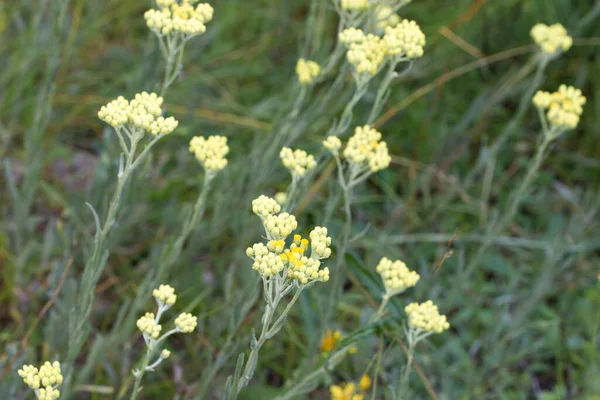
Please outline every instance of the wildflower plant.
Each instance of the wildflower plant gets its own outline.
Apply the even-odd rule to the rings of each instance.
[[[161,90],[161,95],[165,94],[167,90],[177,77],[182,67],[185,46],[189,40],[204,33],[206,29],[206,24],[212,20],[214,12],[212,6],[207,3],[196,4],[199,0],[156,0],[157,9],[149,9],[144,15],[148,27],[157,37],[161,52],[166,62],[165,72]]]
[[[60,395],[58,388],[63,383],[63,377],[61,373],[61,367],[59,361],[54,361],[53,363],[45,362],[39,369],[31,365],[25,365],[20,369],[18,371],[18,375],[22,378],[24,383],[34,391],[37,399],[42,400],[54,400],[59,399]]]
[[[378,314],[382,313],[390,298],[394,296],[402,293],[407,289],[416,285],[420,278],[420,276],[417,272],[409,270],[404,262],[397,260],[393,261],[385,257],[383,257],[377,265],[376,270],[380,275],[383,281],[385,290],[380,308]]]
[[[163,347],[163,342],[169,337],[177,333],[190,333],[194,331],[197,325],[197,318],[188,313],[181,313],[174,321],[174,328],[161,335],[162,329],[160,322],[162,315],[174,305],[177,298],[174,288],[168,285],[160,285],[158,288],[153,290],[152,294],[158,306],[156,314],[149,312],[138,319],[137,326],[142,334],[146,347],[146,351],[139,368],[133,371],[135,382],[131,397],[132,400],[137,398],[142,389],[141,384],[144,374],[153,371],[157,367],[166,359],[170,357],[171,352],[167,349]]]
[[[328,282],[330,269],[321,267],[321,260],[327,259],[331,254],[331,239],[327,234],[327,228],[317,226],[309,235],[310,241],[296,234],[290,244],[286,246],[287,239],[298,226],[294,215],[280,212],[281,206],[273,199],[262,195],[252,202],[252,210],[260,219],[265,230],[266,243],[257,243],[247,248],[246,255],[252,259],[252,268],[260,275],[263,285],[263,297],[265,301],[265,309],[262,319],[262,329],[258,338],[252,333],[250,353],[245,364],[243,354],[239,358],[238,365],[234,376],[228,379],[225,392],[225,398],[236,398],[239,393],[248,383],[254,374],[260,350],[266,341],[278,333],[282,328],[291,309],[303,291],[318,282]],[[284,309],[273,322],[278,306],[292,291],[294,296],[287,303]]]

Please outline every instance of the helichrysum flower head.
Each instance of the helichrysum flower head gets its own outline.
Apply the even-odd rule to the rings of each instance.
[[[159,336],[162,328],[162,326],[158,324],[155,320],[155,315],[152,313],[147,313],[138,319],[137,324],[138,328],[144,335],[156,340]]]
[[[316,166],[316,162],[314,156],[307,154],[306,151],[298,149],[294,150],[287,147],[283,147],[280,153],[280,157],[284,166],[296,177],[302,177]]]
[[[279,205],[282,206],[286,204],[287,202],[287,196],[286,192],[277,192],[274,198]]]
[[[188,333],[193,332],[197,325],[197,317],[193,316],[188,313],[182,313],[176,318],[175,323],[177,330],[184,333]]]
[[[331,254],[331,250],[329,246],[331,245],[331,237],[327,236],[327,228],[323,227],[315,227],[310,233],[309,238],[310,236],[311,248],[312,252],[311,257],[319,259],[329,258]]]
[[[381,133],[368,125],[356,128],[355,133],[349,140],[347,145],[343,152],[344,156],[348,162],[368,168],[372,173],[388,167],[391,161],[388,151],[386,142],[381,141]]]
[[[223,136],[209,136],[208,139],[198,136],[192,138],[189,145],[189,149],[208,172],[216,172],[220,171],[226,167],[228,163],[226,156],[229,152],[229,148],[227,144],[227,138]]]
[[[380,261],[375,270],[381,275],[386,291],[387,295],[393,295],[398,294],[411,287],[415,286],[420,278],[419,274],[414,271],[410,271],[407,267],[405,263],[400,260],[393,261],[384,257]]]
[[[161,352],[160,356],[162,359],[166,359],[170,357],[171,353],[169,350],[165,349],[164,348]]]
[[[550,124],[551,128],[562,130],[574,129],[578,125],[586,99],[582,94],[580,90],[571,86],[561,85],[557,91],[553,93],[538,91],[533,98],[533,102],[535,106],[543,110],[547,110],[546,115],[547,119]]]
[[[348,28],[339,33],[339,41],[348,46],[351,44],[363,42],[366,38],[366,34],[361,29],[353,28]]]
[[[333,331],[332,329],[327,329],[324,335],[321,340],[319,350],[324,353],[328,353],[334,349],[339,341],[342,337],[341,332],[338,330]]]
[[[296,71],[298,79],[301,84],[306,85],[313,83],[318,76],[321,70],[320,66],[315,62],[310,60],[306,60],[301,58],[297,61]]]
[[[550,54],[554,54],[560,51],[564,52],[570,49],[573,43],[573,41],[564,27],[560,22],[549,26],[544,24],[537,24],[532,28],[530,33],[535,43],[539,46],[543,53]]]
[[[385,6],[378,6],[376,10],[377,28],[383,30],[387,27],[394,27],[399,23],[401,19],[399,15],[395,13],[392,7],[383,5]]]
[[[268,247],[261,243],[258,243],[247,249],[246,254],[254,260],[252,268],[264,277],[268,278],[281,272],[285,266],[284,262],[277,252],[268,250]]]
[[[147,25],[151,30],[160,35],[166,35],[172,33],[176,33],[191,36],[201,34],[206,31],[206,23],[212,20],[214,11],[212,7],[206,3],[201,3],[194,6],[195,1],[189,0],[183,0],[180,2],[168,0],[157,1],[157,5],[162,8],[158,10],[150,9],[144,15]]]
[[[357,74],[371,76],[376,75],[386,58],[386,46],[379,36],[371,34],[364,35],[363,41],[354,41],[348,45],[347,60],[352,65],[354,70]]]
[[[364,395],[358,392],[358,390],[355,384],[350,382],[351,383],[347,383],[339,385],[334,385],[330,386],[331,400],[364,400]]]
[[[440,333],[448,329],[450,325],[447,321],[446,316],[439,314],[437,306],[433,304],[433,302],[429,300],[424,303],[411,303],[405,307],[405,311],[408,315],[408,323],[411,327],[428,332]]]
[[[421,57],[424,52],[423,46],[424,48],[426,40],[425,36],[416,22],[407,20],[403,20],[393,27],[389,26],[385,28],[385,34],[382,40],[383,40],[386,53],[391,56],[397,56],[411,59]]]
[[[341,8],[344,10],[361,10],[368,9],[369,7],[369,0],[341,0]]]
[[[284,240],[288,236],[296,229],[298,225],[295,216],[288,213],[281,213],[276,215],[268,215],[263,221],[264,226],[269,235],[273,239],[280,240]]]
[[[262,195],[252,201],[252,212],[262,219],[264,219],[271,215],[278,214],[282,208],[276,200],[264,195]]]
[[[359,384],[359,388],[364,391],[370,389],[372,382],[371,378],[367,375],[363,375],[360,380]]]
[[[20,369],[18,371],[18,375],[23,379],[24,383],[32,389],[36,391],[37,397],[41,400],[54,400],[59,398],[60,394],[59,390],[56,388],[63,382],[63,378],[61,371],[60,363],[56,361],[52,363],[46,361],[39,369],[31,365],[25,365]]]
[[[177,296],[176,297],[174,288],[168,285],[160,285],[158,289],[153,289],[153,296],[159,304],[164,304],[170,306],[175,304]]]
[[[115,128],[127,125],[141,129],[154,135],[164,135],[172,132],[178,126],[178,122],[172,117],[166,118],[162,116],[162,110],[163,98],[153,93],[142,92],[135,95],[131,102],[121,96],[102,107],[98,113],[99,118]]]
[[[338,137],[334,136],[328,136],[323,142],[323,146],[330,151],[334,155],[338,153],[342,145],[341,141]]]

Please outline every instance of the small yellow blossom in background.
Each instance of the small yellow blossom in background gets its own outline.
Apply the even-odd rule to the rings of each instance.
[[[387,27],[393,27],[397,25],[401,20],[400,16],[394,12],[393,8],[389,6],[378,6],[376,10],[377,26],[378,29],[383,30]]]
[[[382,134],[368,125],[356,128],[355,133],[349,140],[343,154],[347,161],[361,167],[370,169],[372,173],[387,168],[391,162],[391,158],[388,153],[387,144],[381,140]]]
[[[197,325],[197,317],[193,316],[188,313],[182,313],[175,319],[175,325],[178,331],[185,333],[189,333],[193,332]]]
[[[43,400],[54,400],[59,398],[60,394],[59,390],[56,388],[63,382],[63,378],[61,371],[60,363],[56,361],[52,363],[46,361],[39,369],[31,365],[25,365],[20,369],[18,370],[18,374],[23,380],[26,385],[33,389],[38,399]]]
[[[324,335],[321,340],[319,348],[322,353],[328,353],[334,349],[342,336],[340,330],[335,330],[327,329]]]
[[[164,135],[172,132],[178,126],[178,122],[172,117],[165,118],[161,115],[162,111],[163,98],[153,93],[142,92],[135,95],[134,99],[130,101],[121,96],[105,105],[103,105],[98,113],[98,118],[117,129],[126,125],[141,129],[154,135]]]
[[[369,0],[341,0],[341,8],[344,10],[361,10],[368,9],[369,7]]]
[[[331,244],[331,237],[327,236],[328,232],[327,228],[323,227],[315,227],[310,233],[309,238],[310,236],[312,255],[313,257],[318,259],[329,258],[331,254],[331,250],[329,247]]]
[[[153,339],[157,339],[163,327],[155,321],[155,315],[152,313],[147,313],[138,319],[137,324],[138,329],[146,336]]]
[[[208,172],[216,173],[224,169],[228,165],[228,160],[224,157],[229,153],[229,148],[227,145],[227,138],[223,136],[209,136],[208,139],[198,136],[192,138],[189,144],[189,149]]]
[[[162,359],[166,359],[170,357],[171,353],[169,350],[165,349],[163,349],[160,356]]]
[[[321,70],[320,66],[315,62],[310,60],[306,60],[301,58],[297,61],[296,71],[298,79],[301,84],[306,85],[313,83],[318,76]]]
[[[175,304],[177,296],[176,297],[174,288],[168,285],[160,285],[158,289],[153,289],[153,296],[157,301],[157,302],[165,304],[170,306]]]
[[[423,47],[425,46],[426,40],[425,36],[416,22],[407,20],[403,20],[393,27],[389,26],[385,28],[385,34],[382,39],[384,44],[385,50],[388,55],[398,57],[411,59],[421,57],[424,53]]]
[[[323,146],[330,151],[334,155],[338,153],[342,146],[341,140],[338,137],[334,136],[328,136],[323,142]]]
[[[533,98],[533,102],[535,106],[542,110],[547,110],[546,117],[552,129],[563,130],[574,129],[579,123],[580,117],[583,112],[583,106],[586,102],[586,98],[582,94],[581,90],[571,86],[561,85],[557,91],[553,93],[542,91],[538,91]]]
[[[304,177],[306,173],[315,168],[316,164],[314,156],[307,154],[307,152],[299,149],[293,150],[287,147],[283,147],[280,153],[280,157],[284,166],[288,169],[293,176],[299,178]]]
[[[362,41],[357,41],[353,42],[348,45],[347,60],[352,65],[355,72],[360,75],[375,76],[386,59],[387,50],[385,44],[380,37],[372,34],[364,35],[364,37]]]
[[[252,209],[253,213],[263,219],[267,218],[268,216],[276,214],[280,212],[281,208],[276,200],[264,195],[262,195],[252,201]]]
[[[363,375],[359,383],[359,388],[364,391],[365,391],[371,388],[372,382],[371,378],[367,375]]]
[[[559,51],[565,52],[571,48],[573,41],[571,37],[569,36],[567,31],[562,24],[558,23],[549,26],[544,24],[536,24],[531,30],[530,34],[534,41],[545,54],[554,54]]]
[[[151,9],[144,14],[147,26],[158,35],[166,35],[171,33],[192,36],[204,33],[206,30],[206,24],[212,20],[214,11],[212,7],[206,3],[201,3],[196,6],[193,5],[194,1],[188,0],[183,0],[179,3],[175,1],[157,1],[157,5],[161,8],[159,10]]]
[[[440,333],[448,329],[450,325],[447,321],[446,316],[440,315],[437,306],[433,304],[433,302],[429,300],[424,303],[411,303],[405,307],[405,311],[408,315],[408,322],[411,327],[428,332]]]
[[[365,395],[356,392],[356,385],[353,383],[347,383],[339,385],[332,385],[330,388],[331,400],[363,400]]]
[[[419,274],[417,272],[409,270],[404,262],[400,260],[392,261],[384,256],[380,261],[375,270],[381,275],[386,291],[386,295],[389,297],[403,292],[408,288],[415,286],[420,278]]]
[[[285,205],[287,202],[287,194],[284,192],[277,192],[274,198],[277,203],[281,206]]]

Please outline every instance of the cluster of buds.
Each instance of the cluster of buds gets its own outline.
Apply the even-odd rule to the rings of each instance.
[[[298,60],[296,67],[296,71],[299,82],[303,85],[307,85],[312,84],[319,75],[321,70],[320,66],[316,62],[309,60],[301,59]]]
[[[565,52],[570,49],[573,43],[573,39],[569,35],[567,31],[562,24],[558,23],[549,26],[544,24],[537,24],[531,29],[530,33],[533,40],[538,45],[542,52],[549,55],[553,55],[559,52]]]
[[[382,278],[386,292],[385,296],[390,297],[403,292],[407,289],[416,285],[420,278],[419,274],[417,272],[409,270],[404,262],[397,260],[393,261],[385,257],[380,260],[380,261],[376,268],[376,270]]]
[[[291,244],[286,249],[286,239],[297,227],[296,217],[287,213],[279,213],[280,207],[275,200],[263,195],[253,201],[252,208],[254,213],[260,217],[266,232],[268,240],[267,244],[257,243],[247,249],[245,254],[253,260],[252,268],[256,271],[265,279],[280,279],[294,284],[298,286],[303,285],[316,281],[329,281],[329,271],[326,267],[321,269],[321,259],[327,259],[331,254],[331,238],[327,236],[327,229],[323,227],[316,227],[310,234],[311,242],[311,256],[306,256],[306,251],[309,247],[309,240],[303,238],[299,235],[295,235]]]
[[[387,5],[377,6],[376,12],[377,24],[377,28],[383,31],[388,27],[393,27],[397,25],[401,20],[400,16],[396,13],[395,13],[393,8]]]
[[[206,31],[206,24],[212,20],[214,11],[212,7],[206,3],[201,3],[195,6],[196,1],[192,0],[181,0],[180,2],[175,0],[162,0],[157,2],[159,9],[149,9],[144,15],[147,26],[158,35],[179,34],[185,35],[189,37],[201,34]]]
[[[552,93],[542,91],[538,91],[533,98],[534,105],[543,111],[547,110],[545,116],[550,125],[550,130],[560,132],[567,130],[573,129],[578,125],[586,99],[580,90],[571,86],[561,85],[557,91]]]
[[[367,392],[371,386],[372,382],[371,378],[367,375],[363,375],[357,385],[353,382],[343,383],[339,385],[334,385],[330,386],[331,400],[364,400]]]
[[[423,56],[426,39],[424,34],[416,22],[407,20],[403,20],[394,26],[389,26],[385,28],[385,34],[382,39],[384,43],[387,55],[393,57],[411,59],[418,58]]]
[[[208,139],[198,136],[192,138],[189,144],[189,151],[194,154],[195,158],[200,162],[207,172],[216,173],[224,169],[228,163],[226,156],[229,152],[229,148],[227,144],[227,138],[223,136],[214,135],[216,136],[209,136]]]
[[[369,0],[341,0],[340,5],[342,10],[355,11],[360,10],[364,10],[369,8]]]
[[[173,117],[166,118],[162,116],[162,110],[163,98],[153,93],[142,92],[135,95],[133,99],[129,101],[121,96],[105,105],[103,105],[98,113],[98,118],[117,129],[124,127],[128,127],[134,130],[142,130],[150,133],[153,135],[165,135],[172,132],[179,124]]]
[[[293,150],[287,147],[283,147],[280,153],[280,157],[284,166],[288,169],[294,178],[302,178],[310,171],[316,167],[316,162],[314,156],[307,154],[307,152],[299,149]]]
[[[408,316],[408,323],[411,328],[428,333],[440,333],[448,329],[450,325],[447,321],[446,316],[440,314],[436,305],[430,300],[429,300],[424,303],[411,303],[404,308]]]
[[[60,362],[56,361],[52,363],[46,361],[39,369],[31,365],[25,365],[20,369],[18,370],[18,374],[23,380],[26,385],[33,389],[38,399],[43,400],[54,400],[59,398],[60,394],[59,390],[56,388],[64,381],[61,372]]]

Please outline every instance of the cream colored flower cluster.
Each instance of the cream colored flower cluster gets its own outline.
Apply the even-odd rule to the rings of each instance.
[[[400,23],[401,19],[399,15],[395,13],[393,8],[384,4],[383,6],[378,6],[376,10],[377,28],[383,30],[388,27],[393,27]]]
[[[385,33],[383,40],[387,54],[391,56],[405,57],[411,59],[423,56],[426,40],[425,36],[416,22],[407,20],[403,20],[393,27],[389,26],[385,28]]]
[[[306,60],[302,58],[298,60],[296,67],[296,71],[298,79],[301,84],[306,85],[313,83],[318,76],[321,70],[320,66],[315,62],[310,60]]]
[[[39,369],[31,365],[25,365],[20,369],[18,370],[18,374],[23,380],[25,384],[35,391],[37,398],[41,400],[54,400],[59,398],[60,394],[59,390],[56,388],[63,382],[63,378],[61,371],[60,363],[56,361],[52,363],[46,361]]]
[[[300,178],[306,175],[306,173],[315,168],[316,162],[313,155],[309,155],[306,151],[299,149],[293,150],[287,147],[283,147],[280,153],[280,157],[284,166],[289,170],[292,175]]]
[[[214,172],[220,171],[226,167],[229,161],[224,157],[228,154],[229,150],[226,137],[216,135],[218,136],[209,136],[208,139],[198,136],[192,138],[189,144],[189,149],[203,166],[207,171]]]
[[[564,52],[570,49],[573,43],[572,39],[562,24],[558,23],[549,26],[544,24],[537,24],[532,28],[530,33],[532,38],[544,53],[549,54],[553,54],[559,51],[563,51]]]
[[[561,85],[557,91],[553,93],[542,91],[538,91],[533,98],[533,102],[535,106],[543,110],[547,110],[546,116],[550,124],[551,128],[560,130],[573,129],[578,125],[583,110],[583,106],[586,102],[586,98],[582,94],[581,90],[571,86]]]
[[[193,332],[197,325],[197,317],[193,316],[189,313],[181,313],[175,320],[175,325],[178,331],[185,333],[189,333]]]
[[[340,139],[338,137],[334,136],[328,136],[323,142],[323,146],[327,149],[333,154],[337,154],[341,148],[342,147],[342,143]]]
[[[448,329],[450,325],[447,321],[446,316],[440,315],[437,306],[433,304],[433,302],[429,300],[424,303],[412,303],[405,307],[405,311],[408,315],[409,319],[408,322],[410,326],[423,331],[440,333]]]
[[[178,122],[172,117],[165,118],[161,115],[162,111],[161,107],[163,102],[163,98],[153,93],[142,92],[135,95],[134,99],[130,101],[121,96],[105,105],[103,105],[98,113],[99,118],[115,128],[117,128],[128,124],[136,128],[149,132],[154,135],[164,135],[172,132],[178,126]]]
[[[385,44],[380,37],[372,34],[365,34],[361,31],[353,28],[349,32],[343,31],[340,34],[340,40],[348,46],[347,58],[348,62],[352,65],[357,74],[376,75],[382,65],[385,61],[387,52]]]
[[[375,270],[381,275],[386,291],[386,295],[391,296],[404,292],[408,288],[415,286],[420,278],[419,274],[417,272],[409,270],[404,262],[397,260],[393,261],[385,257],[380,260],[380,261]]]
[[[201,34],[206,31],[206,23],[212,20],[214,11],[212,7],[206,3],[201,3],[196,6],[192,5],[196,1],[186,0],[179,2],[172,0],[157,1],[157,5],[161,8],[159,10],[151,9],[144,14],[147,26],[159,35],[166,35],[172,33],[179,33],[191,36]]]
[[[177,296],[176,297],[174,288],[169,285],[160,285],[158,289],[153,289],[153,297],[155,298],[159,305],[162,303],[166,305],[171,305],[175,304]]]
[[[349,139],[348,143],[343,152],[344,156],[348,162],[357,166],[363,169],[368,169],[373,173],[388,167],[391,161],[388,151],[387,144],[381,140],[382,134],[368,125],[361,127],[356,127],[354,135]],[[332,144],[326,138],[325,147]]]
[[[264,278],[268,279],[272,277],[284,277],[300,284],[306,284],[312,281],[326,281],[330,278],[328,268],[320,269],[320,259],[328,258],[331,254],[331,238],[327,236],[327,229],[323,227],[317,227],[310,233],[312,254],[308,258],[305,253],[309,246],[309,239],[304,239],[299,235],[294,235],[294,239],[289,248],[285,249],[285,240],[297,227],[296,217],[287,213],[277,214],[281,208],[274,200],[263,195],[253,201],[253,212],[261,218],[269,239],[266,245],[262,243],[255,244],[247,249],[245,254],[253,260],[252,268]]]
[[[368,9],[369,7],[369,0],[341,0],[341,8],[344,10],[361,10]]]
[[[156,340],[159,336],[162,329],[162,326],[156,321],[154,313],[147,313],[138,319],[136,324],[138,328],[144,335],[149,337]]]

